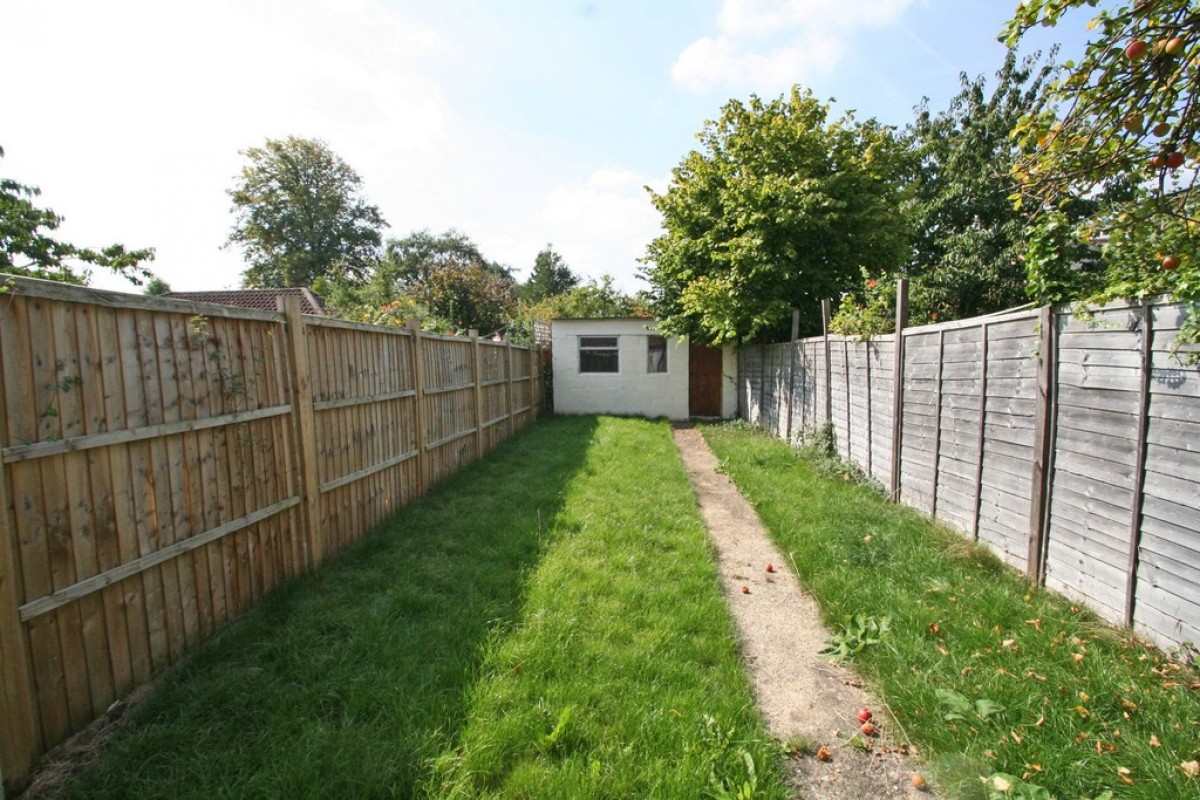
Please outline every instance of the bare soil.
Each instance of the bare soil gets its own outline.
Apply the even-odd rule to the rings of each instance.
[[[816,602],[799,585],[791,558],[776,549],[751,506],[727,477],[717,472],[717,460],[697,429],[680,425],[673,434],[716,550],[726,599],[738,629],[743,656],[754,686],[758,704],[771,734],[782,741],[804,742],[800,751],[788,759],[793,796],[816,800],[846,800],[864,798],[908,798],[928,796],[913,786],[913,775],[921,772],[898,724],[887,715],[885,707],[869,694],[855,672],[818,654],[831,634],[822,624]],[[874,711],[875,736],[863,736],[855,713],[864,706]],[[828,760],[818,758],[819,748],[826,748]]]

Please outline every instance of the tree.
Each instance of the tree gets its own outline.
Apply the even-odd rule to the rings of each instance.
[[[534,267],[528,280],[521,288],[521,299],[530,302],[536,302],[542,299],[567,292],[578,285],[579,279],[571,270],[559,254],[554,251],[550,243],[537,254]]]
[[[412,283],[409,288],[409,294],[435,317],[446,323],[451,330],[461,333],[473,328],[487,335],[502,330],[506,327],[516,308],[515,284],[511,278],[486,269],[478,263],[450,260],[440,264],[423,278]]]
[[[1136,0],[1100,12],[1088,26],[1096,32],[1079,63],[1066,62],[1062,77],[1046,86],[1039,108],[1022,119],[1013,132],[1026,154],[1013,168],[1020,185],[1013,202],[1031,208],[1038,217],[1027,260],[1030,292],[1043,302],[1142,296],[1167,292],[1193,304],[1200,303],[1200,265],[1196,256],[1200,221],[1200,201],[1195,190],[1200,168],[1197,140],[1200,128],[1200,8],[1191,0]],[[1096,4],[1090,0],[1029,0],[1018,7],[1003,36],[1012,45],[1033,25],[1054,26],[1071,10]],[[1090,246],[1103,251],[1103,272],[1080,271],[1075,261],[1081,248]],[[1070,209],[1083,201],[1095,207],[1084,222],[1072,221]],[[1190,337],[1200,337],[1198,314],[1192,313]]]
[[[242,170],[236,186],[228,191],[237,218],[226,244],[240,246],[249,265],[242,276],[246,287],[309,287],[321,276],[336,276],[357,284],[365,280],[377,262],[381,243],[381,230],[386,224],[377,207],[369,204],[361,194],[362,181],[358,174],[320,140],[290,137],[285,140],[268,140],[264,146],[243,151],[249,162]]]
[[[1010,48],[989,95],[983,75],[970,81],[965,73],[961,77],[961,89],[944,111],[932,116],[924,102],[909,130],[920,158],[914,209],[915,234],[911,261],[906,270],[910,282],[912,316],[915,321],[926,321],[933,312],[943,319],[958,319],[992,312],[1026,303],[1026,276],[1023,260],[1026,230],[1032,218],[1028,210],[1014,208],[1009,198],[1015,188],[1010,169],[1021,154],[1009,135],[1019,120],[1035,108],[1043,87],[1053,74],[1053,60],[1039,64],[1038,54],[1021,62]],[[893,276],[879,276],[890,283]]]
[[[146,283],[142,293],[148,296],[161,296],[171,292],[171,287],[166,281],[159,277],[155,277]]]
[[[784,333],[793,307],[810,308],[821,298],[835,296],[854,287],[863,266],[882,273],[897,270],[905,263],[909,250],[906,186],[912,164],[904,145],[892,130],[873,121],[859,123],[850,114],[828,125],[829,107],[796,87],[789,95],[766,103],[753,95],[747,105],[735,100],[726,104],[718,121],[707,123],[699,136],[703,150],[690,152],[674,170],[672,184],[664,194],[650,194],[662,216],[665,232],[649,244],[644,273],[652,285],[653,311],[666,331],[718,343]]]
[[[154,259],[154,248],[127,250],[122,244],[114,244],[99,250],[84,248],[62,241],[49,234],[61,226],[64,218],[50,209],[38,207],[32,200],[40,195],[40,189],[9,178],[0,178],[0,272],[80,285],[88,284],[90,271],[85,268],[81,273],[75,262],[106,268],[125,277],[136,285],[153,274],[140,264]],[[0,159],[5,154],[0,147]]]

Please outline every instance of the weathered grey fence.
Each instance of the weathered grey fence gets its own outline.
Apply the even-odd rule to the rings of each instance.
[[[1004,560],[1066,595],[1084,601],[1108,620],[1129,625],[1164,646],[1200,641],[1200,368],[1185,364],[1175,339],[1187,311],[1177,304],[1116,304],[1080,313],[1068,308],[1022,311],[903,330],[898,361],[894,334],[864,342],[835,335],[744,349],[740,358],[740,413],[775,435],[797,442],[825,423],[830,423],[838,452],[894,492],[897,498],[987,545]]]
[[[9,786],[19,785],[40,753],[66,738],[247,607],[281,580],[317,566],[325,554],[351,543],[439,479],[482,456],[535,418],[543,398],[537,352],[505,343],[427,334],[416,328],[381,328],[301,315],[297,301],[278,313],[95,291],[17,278],[0,297],[0,693],[0,770]]]

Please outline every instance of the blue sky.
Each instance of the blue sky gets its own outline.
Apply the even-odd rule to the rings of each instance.
[[[244,160],[239,150],[289,135],[322,138],[363,177],[367,198],[380,207],[395,237],[417,229],[458,229],[475,240],[487,256],[527,274],[538,251],[549,242],[585,278],[610,273],[625,290],[642,289],[637,262],[659,224],[644,187],[666,188],[671,170],[695,144],[695,135],[730,97],[777,96],[797,83],[859,115],[903,127],[923,96],[939,111],[959,88],[959,73],[994,75],[1005,54],[996,37],[1016,0],[485,0],[213,0],[189,4],[152,0],[6,0],[3,12],[8,70],[1,137],[3,174],[42,187],[42,201],[67,218],[62,235],[80,245],[155,246],[159,255],[151,267],[177,290],[235,288],[244,267],[236,250],[220,249],[233,220],[227,195]],[[1080,51],[1087,15],[1030,36],[1026,51],[1062,41],[1065,55]],[[97,273],[93,285],[136,292],[121,279]]]

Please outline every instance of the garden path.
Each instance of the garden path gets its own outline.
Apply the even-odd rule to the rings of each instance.
[[[698,430],[684,425],[674,429],[675,440],[717,552],[725,597],[739,632],[741,648],[761,711],[772,735],[782,740],[804,741],[808,746],[788,760],[792,789],[807,800],[849,800],[853,798],[901,798],[926,796],[913,787],[912,776],[919,772],[899,725],[888,717],[854,672],[818,654],[831,634],[823,625],[816,602],[800,587],[787,557],[774,546],[752,507],[726,475],[718,473],[718,463]],[[874,737],[863,737],[856,713],[863,705],[875,710],[879,729]],[[815,751],[828,747],[829,760],[820,760]]]

